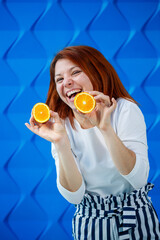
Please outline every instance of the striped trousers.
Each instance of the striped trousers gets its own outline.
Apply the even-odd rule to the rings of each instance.
[[[74,240],[128,240],[160,240],[160,226],[157,215],[155,211],[148,195],[148,191],[153,188],[153,184],[148,183],[147,185],[143,187],[138,190],[135,190],[129,194],[126,193],[118,195],[119,196],[110,195],[103,198],[102,197],[88,194],[85,194],[84,198],[80,204],[76,205],[76,211],[72,220],[72,229]]]

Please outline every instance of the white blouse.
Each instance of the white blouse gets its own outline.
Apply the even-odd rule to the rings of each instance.
[[[85,193],[95,194],[103,197],[110,194],[117,195],[121,193],[130,193],[133,189],[138,189],[146,184],[149,172],[148,149],[146,135],[146,126],[142,112],[136,104],[120,97],[117,101],[117,106],[111,116],[111,123],[115,132],[127,148],[135,152],[136,156],[136,162],[134,167],[128,175],[122,175],[115,166],[109,153],[103,137],[97,126],[89,129],[82,129],[79,123],[74,119],[76,130],[73,129],[68,118],[65,121],[65,125],[70,142],[73,155],[83,179],[81,187],[75,192],[70,192],[61,185],[59,181],[59,162],[58,155],[56,152],[54,144],[52,142],[52,155],[55,160],[57,175],[57,186],[59,191],[65,199],[71,203],[76,204],[80,203]]]

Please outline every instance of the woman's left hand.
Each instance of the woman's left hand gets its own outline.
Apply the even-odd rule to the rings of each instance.
[[[96,101],[96,106],[94,110],[90,113],[89,114],[85,114],[85,117],[90,121],[93,126],[97,126],[101,131],[105,131],[111,126],[110,117],[111,119],[111,114],[115,109],[117,105],[117,103],[115,99],[113,97],[110,101],[110,97],[106,95],[105,96],[102,92],[96,91],[88,91],[88,93],[92,95]]]

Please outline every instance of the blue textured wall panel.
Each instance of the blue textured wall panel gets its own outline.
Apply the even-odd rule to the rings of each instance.
[[[51,150],[50,143],[29,132],[24,123],[29,119],[31,109],[36,102],[45,101],[49,84],[49,69],[50,63],[55,53],[64,47],[70,45],[90,45],[101,51],[109,61],[113,64],[126,88],[139,103],[146,120],[148,137],[150,169],[149,181],[156,184],[150,195],[160,218],[160,211],[159,203],[160,199],[160,163],[159,159],[160,153],[160,140],[159,136],[160,128],[160,84],[159,80],[160,72],[160,2],[156,0],[101,0],[47,0],[14,0],[0,0],[0,92],[1,96],[0,111],[1,132],[0,137],[1,152],[0,169],[0,240],[30,240],[34,239],[53,240],[63,239],[72,240],[71,220],[75,210],[74,206],[68,203],[58,192],[56,185],[56,174],[54,160],[51,156]]]

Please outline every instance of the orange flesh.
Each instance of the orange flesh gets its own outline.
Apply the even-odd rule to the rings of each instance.
[[[90,113],[95,107],[95,100],[93,96],[85,92],[82,92],[76,95],[74,100],[74,104],[79,111],[83,113]]]
[[[43,123],[49,120],[50,116],[49,108],[46,104],[42,103],[38,103],[34,105],[33,109],[32,113],[33,111],[33,115],[35,120],[40,123]]]

